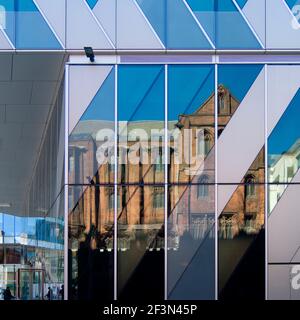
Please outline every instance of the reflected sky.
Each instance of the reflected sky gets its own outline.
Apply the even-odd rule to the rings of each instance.
[[[33,0],[0,0],[0,4],[6,9],[6,31],[12,43],[15,44],[18,49],[30,49],[37,48],[60,49],[62,48],[60,44],[36,6]]]
[[[114,121],[114,88],[115,74],[113,67],[111,71],[105,80],[103,84],[99,89],[92,101],[79,121],[92,120],[101,120]]]
[[[292,9],[294,5],[299,5],[300,3],[300,1],[298,0],[284,0],[292,11]]]
[[[159,65],[153,66],[130,65],[130,66],[119,66],[118,91],[118,121],[164,121],[164,66]],[[178,120],[179,114],[190,114],[196,111],[214,92],[214,66],[210,65],[169,65],[168,70],[168,89],[169,93],[168,98],[169,105],[168,116],[169,121]],[[224,85],[238,101],[242,101],[262,69],[264,65],[221,65],[219,68],[218,77],[219,83]],[[108,76],[81,118],[81,121],[90,120],[95,120],[114,121],[114,68]]]
[[[252,85],[260,73],[264,66],[262,65],[220,65],[218,71],[218,83],[223,84],[240,103],[244,98]]]
[[[300,89],[299,89],[274,129],[268,139],[268,154],[270,155],[275,154],[279,155],[288,151],[296,141],[296,140],[300,138],[299,122],[300,116]]]
[[[155,121],[164,121],[164,66],[158,66],[120,66],[118,74],[118,121],[137,121],[142,120]]]
[[[61,244],[63,243],[63,240],[52,232],[55,228],[59,227],[59,234],[62,235],[63,229],[63,222],[50,217],[46,218],[36,217],[22,217],[4,213],[0,213],[0,230],[5,232],[5,237],[16,237],[25,236],[31,239],[46,241],[54,243],[57,242]]]
[[[214,67],[210,65],[208,66],[195,66],[191,65],[189,66],[169,66],[168,81],[168,100],[169,104],[168,113],[168,120],[178,120],[178,116],[181,114],[191,114],[197,110],[214,92]]]

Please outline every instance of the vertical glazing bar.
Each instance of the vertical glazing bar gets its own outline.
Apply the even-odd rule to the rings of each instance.
[[[64,83],[65,89],[64,105],[65,111],[64,109],[65,123],[65,144],[64,167],[64,300],[68,300],[68,216],[69,212],[68,195],[68,174],[69,170],[68,165],[68,150],[69,128],[69,65],[66,65],[65,68],[65,85]]]
[[[265,299],[268,300],[268,114],[267,110],[268,104],[268,79],[267,81],[268,73],[268,66],[266,63],[265,68],[265,94],[264,108],[265,124]]]
[[[166,301],[168,298],[168,150],[168,95],[168,65],[165,65],[165,137],[164,135],[165,142],[165,146],[164,150],[165,154],[165,173],[164,178],[165,192],[164,207],[165,205],[164,214],[164,245],[165,249],[164,260],[164,267],[165,271],[164,278],[164,297]]]
[[[215,300],[218,300],[218,183],[218,168],[217,164],[218,150],[218,63],[217,65],[218,60],[218,56],[215,56],[216,60],[215,61],[215,89],[214,87],[215,93],[215,102],[214,106],[215,120]]]
[[[118,107],[117,109],[118,103],[118,65],[115,65],[115,98],[114,111],[115,115],[114,132],[115,136],[114,137],[115,142],[114,151],[114,164],[115,168],[114,175],[114,242],[114,296],[114,300],[117,300],[117,273],[118,269],[117,267],[118,247],[117,235],[118,235],[117,229],[118,225],[117,221],[118,215],[118,187],[117,183],[118,179],[118,112]]]

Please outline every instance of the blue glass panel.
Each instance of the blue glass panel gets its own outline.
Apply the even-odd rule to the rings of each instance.
[[[98,1],[99,0],[86,0],[86,1],[92,10],[94,8]]]
[[[137,0],[137,2],[141,8],[162,42],[166,45],[167,38],[166,31],[166,11],[167,5],[166,0]]]
[[[176,186],[174,185],[170,187],[170,194],[171,202],[168,214],[168,284],[168,299],[173,300],[213,300],[215,297],[215,252],[214,229],[215,225],[214,202],[214,185],[207,186],[207,197],[197,197],[197,190],[198,186]]]
[[[236,0],[237,4],[242,8],[244,7],[248,0]]]
[[[18,237],[22,235],[20,234],[24,234],[26,231],[26,225],[27,221],[26,217],[22,217],[16,216],[15,219],[15,236]]]
[[[268,156],[269,178],[269,182],[290,182],[300,167],[300,132],[299,128],[300,110],[300,89],[299,89],[270,135],[268,139]]]
[[[115,98],[114,100],[115,90],[115,75],[114,68],[111,69],[104,81],[91,102],[88,106],[73,130],[69,137],[69,146],[70,150],[69,157],[70,164],[69,169],[69,181],[72,183],[88,183],[94,178],[98,182],[105,183],[113,183],[113,172],[107,175],[102,173],[107,163],[100,163],[97,152],[107,152],[103,148],[107,138],[114,140]],[[77,202],[83,192],[74,192],[72,202]],[[106,159],[112,161],[113,154],[107,154]],[[80,161],[77,160],[82,156],[83,151],[86,156]],[[108,149],[113,153],[113,145]],[[98,72],[103,72],[100,66]],[[82,148],[84,145],[84,151]]]
[[[195,15],[214,44],[215,46],[216,41],[215,39],[216,35],[215,29],[215,25],[216,13],[215,15],[216,5],[215,0],[207,0],[203,1],[193,0],[187,0],[187,2],[191,8]]]
[[[215,133],[214,126],[215,121],[214,102],[215,97],[214,90],[214,67],[210,65],[171,65],[168,69],[168,126],[172,140],[171,163],[180,162],[178,166],[175,165],[170,169],[169,178],[170,183],[184,183],[197,182],[199,175],[198,169],[204,166],[201,170],[207,177],[208,182],[214,183],[214,154],[213,150]],[[180,147],[182,136],[184,144]],[[175,158],[174,154],[180,158]]]
[[[173,49],[179,48],[194,49],[212,49],[212,47],[182,0],[167,0],[168,7],[167,8],[167,47]]]
[[[118,121],[142,121],[153,120],[164,121],[164,75],[162,66],[121,66],[119,69],[119,76],[118,81],[119,85],[118,98]]]
[[[251,30],[249,26],[240,13],[237,8],[231,0],[216,0],[216,31],[217,49],[230,49],[234,48],[245,49],[260,49],[261,46],[257,39]]]
[[[61,49],[62,47],[39,11],[32,0],[15,0],[16,20],[16,47],[19,49]]]
[[[168,115],[168,121],[177,120],[180,114],[190,114],[196,111],[199,107],[203,106],[203,104],[214,92],[214,66],[178,66],[170,65],[168,71],[169,93],[168,104],[169,102]]]
[[[15,227],[15,217],[12,215],[7,214],[3,214],[3,224],[5,233],[5,237],[14,237]]]
[[[137,0],[141,8],[166,47],[172,49],[212,49],[212,47],[199,26],[197,22],[189,11],[190,8],[181,0]]]
[[[165,110],[164,105],[165,100],[164,95],[164,66],[152,66],[122,66],[119,68],[118,89],[118,101],[119,151],[120,169],[123,173],[119,175],[119,179],[123,183],[129,182],[134,183],[152,183],[156,182],[161,183],[164,181],[163,166],[158,165],[162,163],[163,149],[163,141],[164,135],[162,130],[164,129]],[[143,151],[138,155],[142,158],[135,160],[143,162],[142,174],[139,174],[140,166],[135,162],[129,160],[129,155],[135,154],[131,145],[139,144],[138,139],[142,144],[141,148]],[[158,145],[150,151],[145,152],[154,139]],[[141,159],[146,159],[144,163]],[[155,160],[159,160],[158,164]]]
[[[97,120],[110,121],[114,121],[114,83],[115,79],[114,74],[114,68],[112,70],[97,93],[81,118],[80,121]],[[102,106],[105,105],[105,113],[102,107],[101,109],[99,106]]]
[[[299,5],[300,3],[300,1],[298,0],[285,0],[290,9],[292,10],[292,9],[295,5]]]
[[[14,0],[0,0],[0,6],[3,6],[5,10],[5,23],[4,30],[12,43],[14,44],[15,42],[15,5]]]
[[[261,71],[264,65],[221,65],[218,70],[218,79],[219,85],[225,86],[234,97],[240,102],[242,101],[252,85]]]
[[[3,213],[0,213],[0,232],[4,231],[3,226]],[[0,235],[1,237],[1,233]]]

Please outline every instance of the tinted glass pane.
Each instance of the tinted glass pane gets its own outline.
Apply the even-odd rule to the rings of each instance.
[[[114,187],[102,187],[92,186],[86,188],[83,193],[80,187],[69,187],[69,246],[68,250],[69,254],[69,299],[77,300],[98,299],[105,301],[113,299],[113,226],[114,208],[110,206],[109,198],[114,194]],[[75,194],[77,193],[82,195],[79,197]]]
[[[170,49],[212,49],[213,45],[211,41],[207,36],[199,24],[199,21],[194,17],[191,9],[185,1],[175,0],[137,0],[138,4],[153,27],[153,28],[159,37],[164,46]]]
[[[163,225],[164,221],[164,187],[156,187],[132,185],[130,186],[119,186],[120,204],[118,211],[118,295],[119,299],[137,301],[141,300],[146,301],[154,297],[157,299],[163,299],[164,295],[164,229]]]
[[[265,196],[263,184],[252,184],[242,185],[218,185],[218,209],[219,217],[218,222],[219,274],[219,299],[223,300],[240,299],[250,299],[263,300],[265,296],[265,259],[264,210]],[[228,192],[232,192],[232,196],[224,207],[222,200],[227,196]]]
[[[74,66],[70,74],[75,78],[70,92],[74,94],[74,98],[71,102],[72,121],[69,123],[75,125],[69,137],[69,184],[108,183],[113,183],[114,175],[114,147],[115,141],[114,126],[115,114],[114,97],[115,93],[114,88],[114,68],[110,66],[104,67],[96,67],[95,72],[91,75],[98,84],[95,93],[91,92],[91,102],[86,106],[81,104],[77,106],[75,97],[78,91],[77,83],[83,75],[80,72],[80,68]],[[81,107],[81,114],[77,111]]]
[[[300,90],[298,90],[286,108],[286,109],[268,138],[268,152],[269,182],[273,183],[286,182],[291,182],[298,170],[300,165],[300,148],[299,150],[300,142],[300,132],[297,119],[300,117],[300,109],[299,105],[300,101]]]
[[[168,220],[168,299],[175,300],[182,300],[187,299],[194,300],[211,300],[215,299],[215,196],[215,185],[200,184],[198,185],[189,186],[175,185],[169,186],[168,193],[169,197]]]
[[[264,157],[265,131],[265,70],[262,65],[220,65],[218,68],[218,157],[218,170],[219,174],[218,179],[218,183],[238,183],[247,181],[251,178],[252,183],[264,182],[264,166],[265,162]],[[255,123],[255,130],[248,130],[250,123]]]
[[[209,65],[205,66],[179,65],[172,65],[168,67],[168,122],[170,150],[170,163],[168,175],[169,181],[173,183],[178,183],[197,182],[202,175],[207,176],[207,182],[214,183],[214,145],[215,131],[214,127],[215,123],[214,110],[214,67]]]
[[[234,48],[247,49],[261,49],[264,47],[263,43],[263,39],[261,39],[254,30],[246,17],[246,15],[236,3],[235,1],[229,0],[216,0],[215,4],[216,18],[216,39],[217,45],[215,46],[219,49],[230,49]]]
[[[15,30],[16,39],[15,42],[15,46],[19,49],[63,49],[60,43],[47,23],[38,9],[33,0],[15,0],[15,23],[16,21]]]
[[[164,158],[164,110],[165,112],[164,103],[165,99],[164,94],[164,66],[120,66],[118,73],[118,149],[119,159],[118,182],[125,183],[162,183],[164,180],[163,156]]]
[[[289,184],[285,185],[285,190],[283,194],[277,198],[277,191],[283,185],[271,184],[268,187],[269,208],[268,215],[268,276],[268,287],[269,299],[276,300],[300,300],[298,285],[298,268],[300,260],[300,251],[299,253],[300,240],[298,231],[300,226],[298,213],[300,184]]]

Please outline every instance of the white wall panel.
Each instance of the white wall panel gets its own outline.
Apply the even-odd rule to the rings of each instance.
[[[82,49],[86,46],[90,46],[96,49],[113,49],[113,45],[105,34],[101,26],[97,21],[93,15],[91,10],[85,1],[79,0],[67,0],[67,47],[70,49]]]

